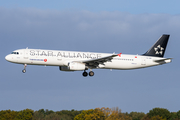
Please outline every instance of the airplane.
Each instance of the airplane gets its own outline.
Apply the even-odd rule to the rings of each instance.
[[[107,53],[100,53],[88,52],[66,51],[53,50],[33,49],[19,49],[14,51],[10,54],[5,57],[6,60],[13,63],[22,64],[24,65],[24,69],[21,71],[25,74],[26,70],[27,65],[33,65],[54,66],[59,66],[60,71],[84,71],[82,74],[85,77],[90,76],[94,76],[94,71],[93,73],[92,69],[111,69],[123,70],[136,69],[143,68],[160,65],[172,62],[172,58],[163,58],[169,38],[170,35],[164,34],[157,41],[145,54],[139,55],[131,55],[119,53],[120,54],[111,53],[113,54]],[[87,70],[90,69],[90,70],[89,74],[85,71]]]

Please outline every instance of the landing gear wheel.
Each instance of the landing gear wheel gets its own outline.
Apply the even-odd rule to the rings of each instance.
[[[21,71],[24,73],[27,71],[24,69]]]
[[[92,71],[90,71],[89,74],[89,76],[94,76],[94,72]]]
[[[85,70],[82,75],[85,77],[89,76],[88,75],[88,74]]]
[[[22,71],[24,74],[26,71],[27,64],[24,64],[24,69]]]

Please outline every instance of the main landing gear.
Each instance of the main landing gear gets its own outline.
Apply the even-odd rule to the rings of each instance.
[[[87,77],[88,75],[88,74],[85,70],[82,75],[85,77]],[[94,72],[92,71],[90,71],[89,73],[89,77],[90,76],[94,76]]]
[[[22,71],[24,74],[26,71],[27,64],[24,64],[24,69]]]

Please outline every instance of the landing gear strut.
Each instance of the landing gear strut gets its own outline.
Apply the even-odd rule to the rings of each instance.
[[[24,64],[24,69],[22,71],[24,74],[26,71],[27,64]]]

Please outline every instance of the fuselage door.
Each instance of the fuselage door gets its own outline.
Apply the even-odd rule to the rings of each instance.
[[[28,59],[28,49],[24,49],[24,59]]]
[[[147,58],[143,57],[141,59],[141,65],[146,65],[146,59]]]

